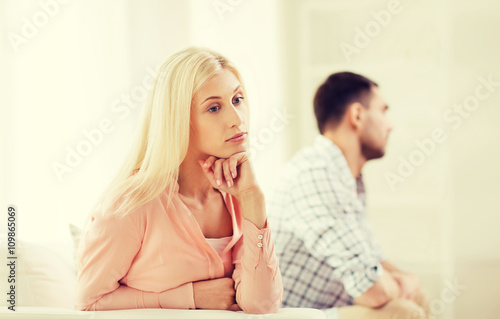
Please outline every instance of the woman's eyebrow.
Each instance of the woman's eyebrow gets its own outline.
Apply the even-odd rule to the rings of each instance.
[[[202,102],[201,104],[203,104],[207,101],[213,99],[221,99],[221,97],[219,96],[213,96],[209,97]],[[240,85],[238,85],[233,92],[233,94],[242,86]]]

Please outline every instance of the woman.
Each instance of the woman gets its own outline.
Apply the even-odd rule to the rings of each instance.
[[[79,249],[76,309],[85,310],[103,310],[137,308],[219,309],[242,310],[248,313],[276,313],[281,305],[282,289],[281,276],[267,222],[264,197],[257,183],[249,160],[245,152],[248,147],[248,106],[241,76],[232,63],[217,53],[207,49],[189,48],[171,56],[160,67],[151,95],[145,107],[140,132],[125,163],[92,212],[85,228]]]

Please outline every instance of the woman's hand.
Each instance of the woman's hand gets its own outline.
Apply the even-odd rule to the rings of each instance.
[[[230,310],[237,311],[241,310],[237,303],[235,301],[235,296],[234,281],[230,278],[220,278],[216,279],[202,281],[193,282],[193,292],[195,307],[199,309],[209,309]]]
[[[199,162],[205,175],[211,183],[212,187],[233,195],[238,201],[241,208],[242,216],[253,223],[260,229],[265,228],[267,217],[265,209],[265,203],[264,196],[258,185],[248,157],[245,152],[239,152],[226,159],[221,159],[211,156],[205,161],[199,159]]]
[[[248,157],[245,152],[239,152],[226,159],[224,158],[216,158],[215,156],[211,156],[207,159],[205,161],[200,159],[199,162],[205,175],[213,186],[215,188],[230,194],[238,198],[242,195],[252,191],[258,189],[258,185]]]

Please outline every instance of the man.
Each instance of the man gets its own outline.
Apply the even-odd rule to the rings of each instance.
[[[388,107],[381,94],[376,83],[360,75],[348,72],[334,73],[318,88],[314,100],[314,109],[320,134],[316,138],[314,144],[299,151],[286,166],[270,202],[268,212],[284,284],[283,307],[306,307],[324,309],[330,318],[427,318],[428,310],[417,276],[399,269],[386,259],[367,221],[364,189],[361,172],[366,162],[383,156],[391,126],[386,116]]]

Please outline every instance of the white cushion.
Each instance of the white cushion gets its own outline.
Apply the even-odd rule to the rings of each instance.
[[[16,265],[15,269],[16,273],[16,306],[29,306],[56,307],[73,309],[73,303],[75,295],[76,277],[76,271],[72,256],[73,256],[73,248],[71,243],[49,243],[43,244],[17,240],[16,243]],[[0,278],[7,278],[7,267],[0,267]],[[2,249],[1,256],[3,261],[7,260],[6,249]],[[6,298],[1,298],[1,305],[7,308],[8,304]],[[4,234],[0,242],[5,242],[6,238]]]

